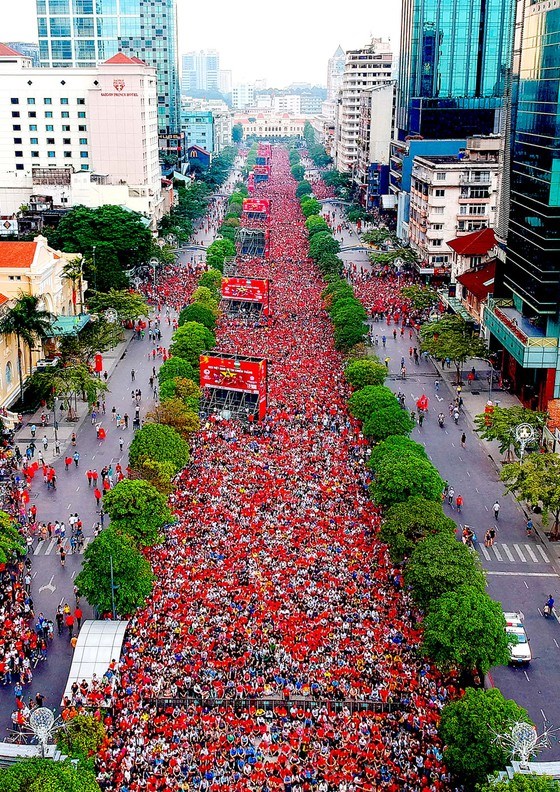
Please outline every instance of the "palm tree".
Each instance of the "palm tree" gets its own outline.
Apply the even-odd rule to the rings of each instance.
[[[22,357],[21,346],[22,342],[27,345],[29,351],[30,373],[32,368],[32,348],[37,341],[43,342],[48,335],[54,316],[39,307],[40,301],[39,297],[20,292],[18,298],[14,304],[0,319],[0,335],[4,336],[15,335],[17,340],[18,354],[18,369],[20,385],[20,396],[23,401],[23,379],[21,357]]]
[[[81,257],[76,257],[69,260],[64,264],[63,269],[62,279],[71,281],[72,287],[72,300],[74,316],[77,312],[77,292],[79,287],[80,313],[83,313],[82,289],[83,267],[83,263]]]

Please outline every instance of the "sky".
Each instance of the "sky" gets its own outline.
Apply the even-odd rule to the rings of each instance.
[[[200,13],[205,7],[188,0],[177,0],[179,24],[179,54],[192,50],[215,49],[220,52],[222,69],[232,69],[234,83],[265,79],[269,87],[282,87],[294,81],[326,84],[327,61],[339,44],[345,49],[355,49],[364,46],[372,36],[391,39],[394,51],[398,50],[400,6],[399,0],[347,0],[336,7],[333,0],[319,1],[283,0],[279,2],[263,2],[259,0],[245,0],[241,3],[234,3],[229,0],[215,0],[207,19]],[[0,33],[2,41],[37,41],[35,0],[17,0],[17,13],[1,14]],[[0,7],[9,4],[9,0],[0,0]]]

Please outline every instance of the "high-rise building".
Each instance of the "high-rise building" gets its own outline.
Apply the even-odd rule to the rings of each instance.
[[[228,95],[232,93],[232,71],[220,69],[218,79],[218,87],[221,94]]]
[[[367,89],[391,81],[392,65],[392,55],[390,43],[374,38],[368,46],[358,50],[351,50],[347,52],[342,84],[339,94],[336,130],[336,148],[335,163],[338,170],[344,172],[351,171],[357,162],[360,118],[360,101],[362,93]]]
[[[7,42],[7,45],[22,55],[31,59],[33,67],[40,67],[39,48],[38,43],[30,42]]]
[[[346,59],[346,55],[340,44],[332,57],[328,59],[327,82],[327,99],[335,99],[342,85],[342,81]]]
[[[253,84],[242,84],[233,86],[232,93],[232,103],[234,109],[242,109],[256,106],[255,105],[255,88]]]
[[[510,163],[503,173],[509,177],[509,226],[506,255],[498,258],[494,296],[485,308],[484,323],[490,334],[491,346],[501,354],[502,374],[525,405],[546,409],[551,399],[560,399],[560,133],[557,122],[560,111],[560,49],[557,43],[560,36],[560,10],[555,3],[535,3],[531,0],[523,0],[518,7],[513,65]]]
[[[36,0],[41,66],[92,68],[121,51],[131,57],[137,57],[156,69],[158,82],[158,124],[160,132],[176,132],[179,128],[180,95],[178,69],[176,0]]]
[[[511,0],[403,0],[396,124],[401,139],[409,135],[420,135],[428,139],[461,137],[473,134],[488,134],[499,131],[501,111],[510,65],[515,1]]]
[[[218,52],[214,50],[202,51],[197,52],[193,51],[182,56],[182,66],[181,89],[182,95],[188,95],[193,91],[219,92],[220,57]]]

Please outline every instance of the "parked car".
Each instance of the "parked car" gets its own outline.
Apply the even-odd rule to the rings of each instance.
[[[532,660],[532,655],[528,637],[523,624],[524,618],[523,613],[519,612],[504,612],[504,616],[506,620],[506,632],[509,636],[513,636],[517,639],[515,643],[510,644],[510,663],[514,665],[522,665],[527,664]]]

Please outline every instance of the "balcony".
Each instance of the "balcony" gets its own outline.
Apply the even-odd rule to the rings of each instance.
[[[541,329],[535,326],[514,307],[513,300],[496,300],[489,298],[484,310],[484,323],[489,330],[511,355],[525,368],[556,368],[558,356],[558,339],[554,337],[546,337]]]

